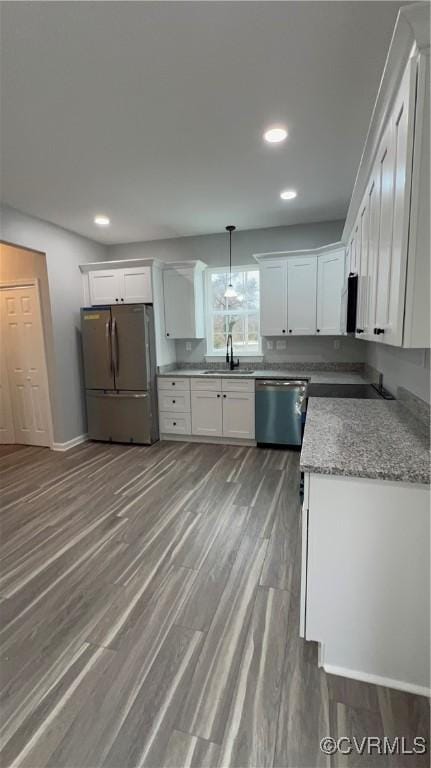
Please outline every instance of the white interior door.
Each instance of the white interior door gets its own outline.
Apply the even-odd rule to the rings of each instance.
[[[37,288],[33,285],[0,290],[3,333],[5,343],[9,385],[15,431],[15,442],[31,445],[51,446],[51,430],[49,397],[42,324]]]
[[[11,398],[8,377],[6,352],[5,349],[5,336],[3,324],[1,322],[0,327],[0,418],[0,444],[15,444],[15,433]]]

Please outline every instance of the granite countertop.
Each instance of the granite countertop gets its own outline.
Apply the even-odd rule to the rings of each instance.
[[[429,433],[427,425],[412,415],[401,402],[397,401],[327,398],[310,398],[309,402],[300,463],[302,471],[323,474],[329,474],[426,484],[430,483],[430,466]]]
[[[179,368],[158,374],[159,377],[171,377],[178,378],[183,377],[187,378],[194,377],[215,378],[232,377],[236,378],[259,379],[269,378],[278,379],[304,379],[313,383],[330,384],[364,384],[368,381],[363,374],[356,372],[305,370],[274,369],[254,370],[253,373],[231,373],[229,369],[222,373],[214,372],[205,375],[204,371],[209,369],[191,369]]]

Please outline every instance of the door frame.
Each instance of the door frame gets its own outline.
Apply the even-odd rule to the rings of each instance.
[[[21,278],[17,280],[0,281],[0,291],[18,289],[27,287],[31,287],[35,289],[37,309],[39,314],[40,323],[42,331],[43,367],[43,375],[48,397],[48,414],[47,412],[48,424],[49,449],[53,450],[54,441],[53,432],[52,396],[48,373],[45,331],[42,309],[40,298],[39,279],[35,278],[25,279]],[[8,385],[10,390],[9,371],[7,369],[8,379]]]

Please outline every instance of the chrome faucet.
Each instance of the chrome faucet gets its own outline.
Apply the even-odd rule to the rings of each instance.
[[[230,370],[234,370],[235,368],[239,367],[239,357],[236,362],[234,362],[233,353],[233,345],[232,336],[230,333],[227,338],[226,361],[227,365],[229,366]],[[229,352],[229,344],[230,346],[230,355]]]

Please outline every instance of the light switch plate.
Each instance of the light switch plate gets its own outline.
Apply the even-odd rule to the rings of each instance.
[[[273,350],[273,341],[271,340],[267,340],[266,343],[266,348],[269,350]]]
[[[192,349],[192,345],[190,341],[187,341],[185,345],[186,351],[190,352]]]
[[[333,345],[333,346],[335,350],[339,350],[340,348],[340,341],[339,339],[335,339]]]
[[[285,350],[287,346],[286,343],[287,342],[283,339],[281,340],[277,340],[276,343],[276,349],[279,350]]]

